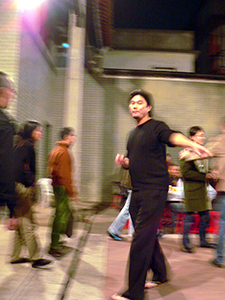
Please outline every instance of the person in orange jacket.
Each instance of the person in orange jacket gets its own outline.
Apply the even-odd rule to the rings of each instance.
[[[52,228],[50,249],[49,250],[49,254],[57,257],[62,256],[62,243],[60,243],[60,234],[66,233],[67,226],[70,218],[71,212],[69,205],[69,200],[71,199],[74,201],[78,200],[78,194],[77,187],[73,183],[73,157],[69,147],[73,146],[76,140],[76,136],[73,128],[69,127],[64,127],[60,133],[62,140],[56,143],[57,144],[54,148],[50,153],[48,159],[48,171],[51,175],[52,179],[52,183],[56,201],[56,207],[54,219]]]

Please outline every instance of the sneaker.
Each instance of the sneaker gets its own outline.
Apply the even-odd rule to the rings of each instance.
[[[48,252],[48,253],[54,257],[61,257],[62,255],[62,251],[58,249],[54,249],[50,248]]]
[[[157,234],[157,238],[162,238],[164,235],[164,233],[162,232],[158,232]]]
[[[195,252],[194,247],[188,246],[182,246],[181,251],[188,253],[194,253]]]
[[[222,263],[220,263],[216,258],[212,260],[211,263],[215,266],[220,267],[218,268],[222,268]]]
[[[117,241],[123,241],[123,238],[121,236],[111,233],[108,231],[107,230],[107,234],[113,239]]]
[[[205,242],[203,243],[202,244],[201,242],[200,247],[207,248],[216,249],[217,248],[217,244],[213,243]]]
[[[43,258],[39,259],[33,262],[32,265],[33,268],[38,268],[49,264],[53,261],[46,259],[41,259]]]

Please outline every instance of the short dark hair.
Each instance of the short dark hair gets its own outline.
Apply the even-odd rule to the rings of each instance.
[[[152,95],[149,93],[143,90],[140,89],[137,89],[133,90],[130,94],[129,99],[129,103],[130,101],[134,96],[139,95],[143,97],[147,103],[148,106],[152,106]],[[151,116],[151,111],[149,111],[149,116]]]
[[[194,126],[190,128],[188,132],[189,132],[189,136],[193,136],[199,131],[204,131],[202,127],[198,126]]]
[[[73,131],[74,133],[74,129],[71,127],[63,127],[60,131],[60,136],[62,140],[63,138],[64,140],[65,136],[70,135]]]
[[[0,72],[0,87],[5,87],[11,89],[10,80],[7,74],[1,71]]]
[[[28,120],[26,121],[22,124],[20,129],[18,135],[22,137],[22,139],[30,139],[32,135],[32,133],[38,126],[42,126],[41,123],[35,120]]]

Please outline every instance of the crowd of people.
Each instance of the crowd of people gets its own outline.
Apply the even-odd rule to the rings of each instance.
[[[118,241],[122,240],[120,233],[126,221],[130,217],[131,231],[132,237],[128,262],[129,268],[127,287],[122,294],[114,294],[111,298],[115,300],[143,300],[145,287],[150,288],[169,281],[165,257],[157,236],[159,225],[168,197],[169,186],[180,186],[180,190],[185,194],[179,197],[184,197],[185,213],[182,250],[190,253],[194,252],[189,236],[190,227],[193,221],[193,214],[197,212],[200,216],[200,247],[216,248],[217,253],[216,258],[212,261],[215,266],[222,267],[223,261],[223,249],[225,222],[225,117],[221,121],[221,135],[211,139],[204,147],[205,135],[204,130],[198,126],[190,127],[188,139],[181,133],[171,129],[164,122],[152,119],[152,99],[149,93],[139,89],[131,92],[128,103],[131,116],[136,120],[137,126],[131,131],[127,143],[127,154],[116,154],[115,163],[128,172],[131,180],[131,185],[128,189],[128,196],[124,207],[117,218],[108,229],[108,235]],[[16,128],[16,121],[6,113],[6,109],[13,98],[15,93],[13,81],[7,74],[0,72],[0,197],[1,206],[7,204],[10,213],[7,227],[15,232],[10,263],[19,263],[30,262],[33,268],[38,268],[50,264],[51,260],[42,257],[39,244],[34,231],[35,225],[32,207],[35,202],[35,143],[42,139],[42,126],[38,121],[28,120],[21,125],[15,142]],[[60,239],[61,234],[67,234],[72,214],[69,202],[79,200],[79,194],[73,176],[74,159],[70,150],[76,140],[74,129],[70,127],[64,127],[60,133],[60,140],[48,156],[48,171],[51,178],[56,201],[56,206],[51,235],[51,240],[48,253],[54,257],[61,257],[63,253],[63,245]],[[208,187],[212,181],[216,187],[219,208],[221,212],[220,223],[220,231],[218,245],[210,243],[206,238],[206,229],[209,224],[209,212],[212,208]],[[166,154],[166,146],[185,148],[179,153],[180,167],[174,165]],[[29,257],[21,257],[21,250],[24,245],[28,248]],[[153,282],[146,282],[147,274],[150,269],[153,273]],[[212,158],[209,165],[208,158]]]
[[[222,250],[224,237],[224,228],[225,224],[223,220],[224,192],[223,180],[225,165],[224,151],[225,141],[224,134],[216,138],[217,144],[214,140],[208,149],[203,146],[205,138],[203,128],[195,126],[190,129],[189,138],[176,131],[171,130],[164,122],[153,119],[151,115],[151,95],[142,90],[134,90],[129,96],[129,112],[137,122],[137,126],[132,130],[128,139],[126,155],[122,154],[116,154],[115,163],[125,169],[129,169],[132,186],[132,193],[130,201],[129,210],[134,227],[134,232],[131,244],[128,263],[129,269],[127,288],[122,294],[113,294],[111,300],[142,300],[144,296],[144,289],[159,285],[169,280],[164,255],[158,240],[157,231],[168,197],[169,178],[168,165],[166,158],[166,145],[183,147],[184,151],[180,155],[180,166],[184,189],[185,209],[185,215],[183,239],[183,250],[192,253],[193,248],[190,243],[188,235],[192,221],[192,216],[196,211],[200,216],[200,247],[217,247],[217,257],[212,261],[214,265],[221,267],[223,258]],[[218,246],[206,241],[206,229],[209,223],[209,211],[211,207],[211,202],[208,196],[207,185],[210,180],[219,183],[218,191],[221,201],[221,226]],[[209,169],[207,159],[211,157],[218,158],[219,162]],[[153,273],[153,282],[146,283],[147,274],[150,269]],[[222,132],[225,133],[225,119],[221,124]],[[215,149],[215,145],[220,146]]]

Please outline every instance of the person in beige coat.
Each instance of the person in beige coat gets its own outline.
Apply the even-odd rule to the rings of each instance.
[[[185,205],[186,209],[186,213],[184,221],[183,238],[183,244],[182,251],[190,253],[194,253],[194,249],[190,242],[188,233],[193,222],[193,215],[196,211],[200,216],[200,226],[199,230],[200,242],[200,247],[215,248],[215,244],[209,243],[206,239],[206,229],[209,225],[210,217],[209,212],[212,208],[211,201],[207,194],[207,190],[208,178],[212,177],[208,170],[208,160],[204,159],[205,160],[196,160],[190,161],[180,160],[180,168],[184,183]],[[205,135],[204,131],[200,126],[194,126],[189,129],[189,138],[194,142],[198,144],[203,145],[205,140]]]
[[[206,145],[207,148],[212,152],[214,156],[211,163],[211,167],[217,171],[219,175],[219,180],[217,186],[218,195],[217,200],[218,205],[221,212],[220,219],[220,230],[217,249],[217,254],[216,258],[212,260],[212,263],[218,267],[222,267],[224,260],[223,250],[225,234],[225,116],[221,118],[220,125],[221,134],[215,137],[210,139]]]
[[[221,133],[217,136],[212,138],[206,143],[205,147],[210,150],[213,155],[211,162],[211,169],[215,171],[219,177],[218,183],[216,188],[218,193],[217,202],[218,209],[221,211],[220,220],[220,230],[217,248],[217,257],[211,261],[216,267],[222,267],[224,262],[224,258],[223,251],[225,232],[224,233],[225,227],[225,116],[222,116],[220,123],[220,127]],[[180,159],[187,161],[192,161],[200,159],[200,157],[187,149],[183,149],[179,155]]]

